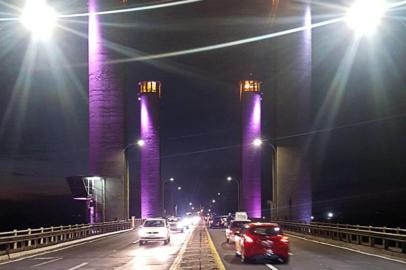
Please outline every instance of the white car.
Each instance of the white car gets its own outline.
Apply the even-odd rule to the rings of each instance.
[[[165,245],[169,243],[170,241],[170,232],[169,227],[166,220],[161,218],[150,218],[145,220],[143,224],[140,228],[138,232],[139,236],[139,245],[143,245],[148,242],[152,242],[163,241]]]

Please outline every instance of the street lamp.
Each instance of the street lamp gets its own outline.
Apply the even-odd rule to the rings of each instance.
[[[194,204],[191,202],[189,202],[189,206],[192,206]]]
[[[221,196],[221,193],[219,192],[216,194],[219,196]]]
[[[272,218],[272,219],[276,219],[278,217],[277,210],[278,209],[277,204],[277,176],[276,172],[277,166],[277,148],[271,143],[266,140],[262,140],[261,138],[257,138],[253,140],[253,145],[258,148],[265,144],[267,146],[271,147],[272,151],[272,195],[271,208],[273,208],[271,212]]]
[[[125,184],[124,182],[125,188],[124,192],[125,210],[125,214],[128,219],[129,217],[129,163],[128,152],[129,148],[136,145],[141,146],[142,146],[139,142],[143,140],[139,140],[135,143],[131,143],[126,145],[123,150],[124,159],[125,169],[124,167]]]
[[[379,25],[383,16],[388,8],[388,6],[385,0],[373,0],[375,1],[367,0],[358,0],[347,10],[346,21],[350,28],[352,28],[357,36],[369,35],[374,33],[376,29]]]
[[[228,176],[227,179],[228,182],[232,182],[234,180],[234,181],[237,185],[237,210],[241,209],[240,208],[240,184],[238,180],[235,180],[230,176]]]
[[[177,189],[179,190],[182,190],[182,187],[180,186],[179,185]]]
[[[145,141],[141,139],[140,138],[137,142],[137,145],[141,147],[145,145]]]
[[[169,179],[169,180],[163,182],[162,187],[161,193],[162,205],[163,212],[164,216],[166,215],[165,202],[165,184],[174,182],[176,180],[172,177],[170,178]]]
[[[52,31],[56,25],[57,19],[57,14],[53,8],[46,3],[46,0],[27,0],[21,14],[20,19],[21,24],[32,33],[33,38],[37,39],[46,40],[51,35]]]
[[[214,199],[213,198],[212,203],[216,203],[216,200]]]

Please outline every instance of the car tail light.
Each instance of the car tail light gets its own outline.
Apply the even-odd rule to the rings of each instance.
[[[287,236],[284,236],[281,238],[281,242],[288,243],[289,241]]]
[[[246,235],[244,235],[244,238],[246,242],[251,243],[253,242],[253,239],[250,237]]]

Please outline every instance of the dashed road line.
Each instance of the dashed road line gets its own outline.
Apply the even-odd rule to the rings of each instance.
[[[33,267],[31,268],[41,266],[47,264],[63,259],[62,257],[60,257],[47,261],[37,264],[36,264],[30,267]]]
[[[273,270],[280,270],[271,264],[265,264],[267,267]]]
[[[295,255],[293,253],[289,252],[288,255],[293,256],[291,255]]]
[[[75,270],[87,265],[88,263],[89,262],[84,262],[84,263],[77,265],[66,270]]]

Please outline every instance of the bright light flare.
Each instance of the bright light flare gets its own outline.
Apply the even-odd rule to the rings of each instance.
[[[260,147],[262,144],[262,140],[260,138],[256,138],[253,142],[253,145],[256,147]]]
[[[24,27],[31,31],[32,35],[35,39],[47,40],[51,36],[52,32],[56,25],[57,21],[57,14],[54,9],[47,4],[45,0],[27,0],[21,15],[20,17],[20,21]]]
[[[141,139],[137,141],[137,145],[141,147],[145,145],[145,141]]]
[[[388,8],[387,4],[385,0],[357,0],[349,9],[347,13],[346,19],[347,23],[354,31],[357,36],[360,36],[373,34],[379,25],[385,13]]]

